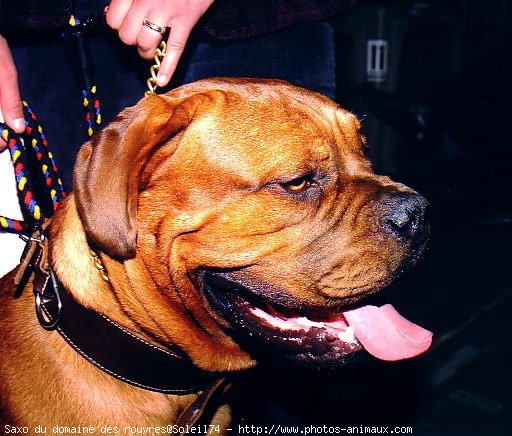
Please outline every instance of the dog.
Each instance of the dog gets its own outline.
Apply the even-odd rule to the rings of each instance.
[[[174,425],[212,378],[253,368],[263,356],[280,356],[307,366],[341,366],[355,354],[367,352],[383,360],[400,360],[421,354],[430,346],[432,334],[401,317],[389,304],[379,307],[361,304],[362,299],[380,290],[420,257],[429,235],[425,217],[426,200],[415,191],[384,176],[375,175],[364,153],[365,143],[357,118],[325,97],[278,80],[234,79],[209,79],[175,89],[166,94],[146,97],[133,107],[128,108],[80,149],[74,171],[74,190],[60,206],[47,229],[34,239],[48,251],[28,263],[43,272],[42,286],[37,275],[15,296],[14,271],[1,280],[0,389],[2,425],[8,430],[25,428],[30,435],[37,426],[67,428],[101,435],[101,429]],[[161,369],[131,368],[140,355],[152,362],[152,351],[165,360],[163,372],[171,387],[160,388]],[[222,434],[229,425],[229,408],[224,405],[215,411],[210,424]],[[131,353],[125,349],[140,346],[141,350]]]

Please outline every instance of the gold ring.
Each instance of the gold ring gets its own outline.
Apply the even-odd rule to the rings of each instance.
[[[157,32],[163,35],[166,31],[166,27],[163,27],[156,24],[150,21],[146,18],[143,21],[143,26],[145,26],[152,30]]]

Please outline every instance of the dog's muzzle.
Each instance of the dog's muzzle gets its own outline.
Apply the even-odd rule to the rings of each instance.
[[[228,273],[206,272],[203,275],[203,289],[209,304],[234,330],[234,334],[251,340],[264,349],[299,362],[319,366],[338,366],[351,360],[357,352],[364,349],[377,358],[390,361],[410,358],[422,353],[430,347],[432,339],[432,333],[403,318],[389,303],[380,307],[369,305],[344,307],[336,310],[327,308],[290,308],[272,301],[272,297],[267,298],[257,295],[241,283],[231,280]]]

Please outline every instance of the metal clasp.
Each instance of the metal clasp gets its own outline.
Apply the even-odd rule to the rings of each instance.
[[[62,316],[62,304],[57,281],[53,270],[49,267],[49,282],[47,282],[45,287],[40,291],[34,288],[35,300],[35,309],[38,320],[42,327],[47,330],[54,330],[60,321]],[[52,311],[48,306],[50,305],[54,305],[55,314],[49,313]],[[52,291],[46,292],[50,283],[51,282]]]

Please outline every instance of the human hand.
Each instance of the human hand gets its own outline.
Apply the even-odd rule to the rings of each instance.
[[[18,133],[22,133],[25,129],[25,124],[23,116],[23,109],[18,84],[17,71],[7,41],[0,34],[0,121],[5,121],[8,126]],[[6,142],[0,137],[0,152],[6,148]]]
[[[164,86],[168,83],[174,73],[191,31],[197,22],[215,0],[112,0],[106,14],[107,22],[110,27],[118,31],[120,39],[127,45],[137,45],[140,56],[146,59],[151,59],[160,43],[162,36],[159,32],[142,25],[145,18],[150,22],[162,27],[170,27],[171,31],[167,43],[167,52],[160,67],[157,78],[157,86]]]

